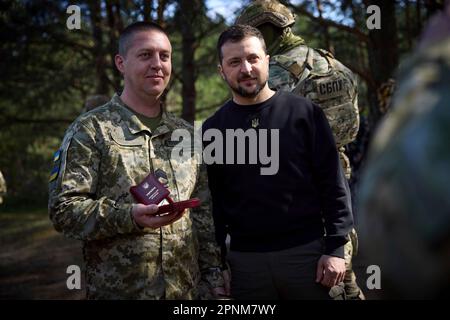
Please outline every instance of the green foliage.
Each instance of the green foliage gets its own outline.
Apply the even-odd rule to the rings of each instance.
[[[181,0],[162,1],[157,4],[165,3],[162,15],[146,1],[77,1],[81,9],[81,30],[67,30],[66,25],[68,2],[31,0],[25,1],[7,0],[2,2],[0,14],[0,99],[0,167],[8,183],[8,194],[5,204],[47,202],[47,182],[53,152],[57,150],[66,128],[79,114],[87,97],[92,94],[105,93],[111,96],[116,91],[120,91],[121,80],[113,62],[119,30],[131,22],[150,18],[161,21],[169,32],[173,47],[173,77],[166,98],[167,108],[178,115],[182,115],[182,77],[183,39],[193,36],[192,46],[195,51],[193,67],[196,95],[196,120],[202,120],[208,117],[230,97],[230,93],[217,71],[216,41],[219,35],[227,26],[224,17],[209,18],[204,1],[197,0],[181,11]],[[357,40],[354,35],[334,26],[327,26],[328,40],[337,58],[345,64],[351,65],[370,76],[367,45]],[[332,20],[336,23],[358,29],[365,34],[365,8],[362,0],[354,1],[322,1],[324,18]],[[406,1],[399,1],[396,5],[400,57],[406,55],[414,44],[426,13],[423,9],[419,21],[415,13],[416,1],[411,1],[407,16]],[[317,48],[327,48],[327,39],[324,26],[310,16],[297,13],[298,18],[293,30],[304,38],[309,46]],[[283,1],[294,8],[302,8],[317,18],[318,14],[315,1]],[[359,102],[361,106],[368,106],[367,97],[370,91],[367,79],[361,78]],[[179,22],[191,19],[192,34],[186,34]],[[250,1],[242,1],[242,8]],[[363,108],[362,112],[368,114],[367,108]]]
[[[61,29],[68,41],[75,41],[75,36],[65,31],[65,21],[52,14],[52,10],[57,9],[53,5],[41,6],[34,2],[19,3],[15,1],[10,1],[8,14],[3,14],[0,19],[3,40],[0,44],[2,60],[0,62],[1,69],[0,94],[0,142],[0,168],[4,174],[8,184],[8,192],[7,201],[20,202],[46,202],[46,184],[50,167],[50,158],[68,123],[77,116],[82,105],[83,97],[94,80],[89,71],[90,63],[83,56],[81,51],[70,48],[55,40],[49,33]]]

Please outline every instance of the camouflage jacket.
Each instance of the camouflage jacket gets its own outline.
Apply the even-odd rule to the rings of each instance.
[[[450,111],[449,107],[450,95],[450,29],[443,27],[449,24],[449,16],[442,13],[442,20],[430,21],[428,29],[434,42],[422,44],[420,49],[402,65],[399,75],[398,87],[394,95],[392,108],[378,128],[371,143],[365,171],[361,181],[358,198],[364,247],[383,272],[383,278],[396,289],[394,298],[419,299],[439,298],[447,293],[450,285],[449,277],[450,219],[450,190],[448,186],[450,179]],[[440,33],[447,34],[447,38],[434,40]]]
[[[3,199],[2,197],[6,194],[7,190],[6,183],[1,171],[0,172],[0,205],[3,201]]]
[[[310,48],[305,45],[299,45],[285,52],[277,53],[270,58],[269,87],[275,90],[291,91],[307,98],[320,106],[324,111],[334,135],[346,177],[350,178],[350,166],[348,158],[345,156],[343,146],[355,139],[359,128],[359,114],[357,98],[357,79],[351,71],[337,60],[328,52],[324,50]]]
[[[153,133],[125,106],[116,94],[109,103],[80,116],[67,130],[60,149],[55,155],[49,190],[49,213],[56,229],[69,237],[83,240],[83,252],[86,264],[86,274],[88,298],[113,299],[190,299],[198,297],[198,288],[207,283],[212,287],[222,286],[223,282],[219,270],[215,267],[220,265],[220,252],[215,241],[206,176],[206,171],[199,164],[199,158],[195,153],[185,161],[181,162],[171,157],[172,151],[178,141],[171,142],[171,133],[177,129],[186,129],[191,135],[194,129],[187,123],[164,111],[160,125]],[[149,173],[159,169],[165,173],[172,200],[177,201],[197,197],[203,201],[200,207],[189,211],[179,220],[170,225],[158,229],[140,228],[135,224],[131,216],[132,205],[135,201],[129,192],[130,186],[138,184]]]

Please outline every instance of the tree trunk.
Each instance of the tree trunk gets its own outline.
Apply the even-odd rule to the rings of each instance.
[[[179,20],[182,38],[182,95],[183,99],[182,108],[182,118],[192,123],[195,119],[196,89],[195,85],[196,77],[196,67],[194,62],[195,48],[195,42],[196,42],[194,21],[197,9],[201,7],[201,1],[197,0],[180,0],[179,5]]]
[[[144,0],[143,3],[143,20],[146,21],[151,21],[151,2],[150,0]]]
[[[157,15],[157,23],[162,26],[165,27],[164,12],[167,5],[167,0],[158,0]]]
[[[405,34],[406,32],[405,36],[407,40],[408,49],[411,49],[412,47],[412,40],[411,21],[410,6],[410,2],[409,0],[405,0]]]
[[[124,27],[121,15],[121,7],[120,0],[116,0],[114,5],[115,9],[115,13],[116,17],[115,22],[116,20],[116,26],[119,33],[124,29]],[[127,3],[128,2],[124,2],[125,6]]]
[[[390,0],[376,0],[371,3],[379,6],[381,13],[381,29],[375,29],[369,30],[369,42],[368,49],[369,65],[373,76],[374,82],[373,87],[369,87],[368,96],[370,107],[370,118],[369,120],[371,127],[375,125],[381,117],[381,113],[378,107],[377,90],[380,85],[393,75],[398,64],[398,49],[397,30],[395,10],[395,2]]]
[[[361,69],[366,69],[367,70],[366,53],[367,43],[358,41],[356,47],[356,52],[357,52],[356,56],[357,66]],[[351,2],[350,0],[350,6],[355,27],[360,28],[365,25],[364,24],[361,14],[361,9],[356,7],[352,0]]]
[[[103,44],[103,34],[101,16],[101,7],[100,0],[89,2],[91,23],[93,31],[94,47],[93,54],[94,56],[96,76],[97,77],[96,94],[103,94],[108,95],[108,79],[106,73],[106,69],[107,65],[106,61],[105,52]]]
[[[328,29],[328,25],[324,24],[322,25],[325,41],[326,49],[334,55],[335,53],[330,41],[330,37]],[[320,0],[316,0],[316,6],[318,10],[319,14],[319,18],[322,19],[322,5]]]
[[[415,36],[417,37],[422,29],[422,25],[421,2],[422,1],[418,0],[416,2],[416,25]]]
[[[109,37],[108,54],[109,54],[112,66],[113,84],[115,92],[119,92],[121,88],[120,88],[122,76],[115,66],[115,56],[118,51],[118,34],[116,17],[112,3],[109,1],[105,1],[106,6],[107,16],[109,31]]]

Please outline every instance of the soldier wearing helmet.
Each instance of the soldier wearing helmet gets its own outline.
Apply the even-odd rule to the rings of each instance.
[[[392,107],[374,135],[364,173],[361,180],[358,202],[361,214],[361,232],[364,248],[374,265],[378,265],[381,271],[381,288],[377,294],[383,299],[444,299],[450,296],[450,191],[448,184],[450,177],[450,111],[448,104],[450,96],[450,1],[445,9],[431,20],[422,35],[420,43],[413,55],[403,64],[398,75],[398,86],[394,94]]]
[[[290,91],[308,98],[320,106],[324,111],[334,135],[342,165],[347,179],[351,178],[351,169],[349,159],[345,154],[344,146],[355,139],[359,128],[359,114],[357,100],[357,80],[354,74],[330,53],[321,49],[313,49],[307,46],[302,38],[292,33],[291,27],[295,22],[295,15],[285,6],[277,1],[271,0],[256,0],[241,12],[235,24],[247,24],[258,28],[264,37],[270,57],[269,82],[269,88],[276,90]],[[352,269],[351,261],[357,250],[357,237],[354,229],[350,235],[352,240],[347,243],[345,250],[347,272],[345,278],[345,294],[348,299],[364,299],[364,295],[356,283],[356,277]],[[334,290],[330,294],[339,295]]]

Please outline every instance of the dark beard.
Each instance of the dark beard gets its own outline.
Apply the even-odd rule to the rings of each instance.
[[[252,98],[256,97],[259,93],[265,86],[267,84],[267,80],[261,85],[257,85],[255,91],[251,92],[246,91],[244,88],[239,85],[236,87],[232,86],[229,82],[228,84],[230,87],[234,92],[242,97],[247,98]]]

